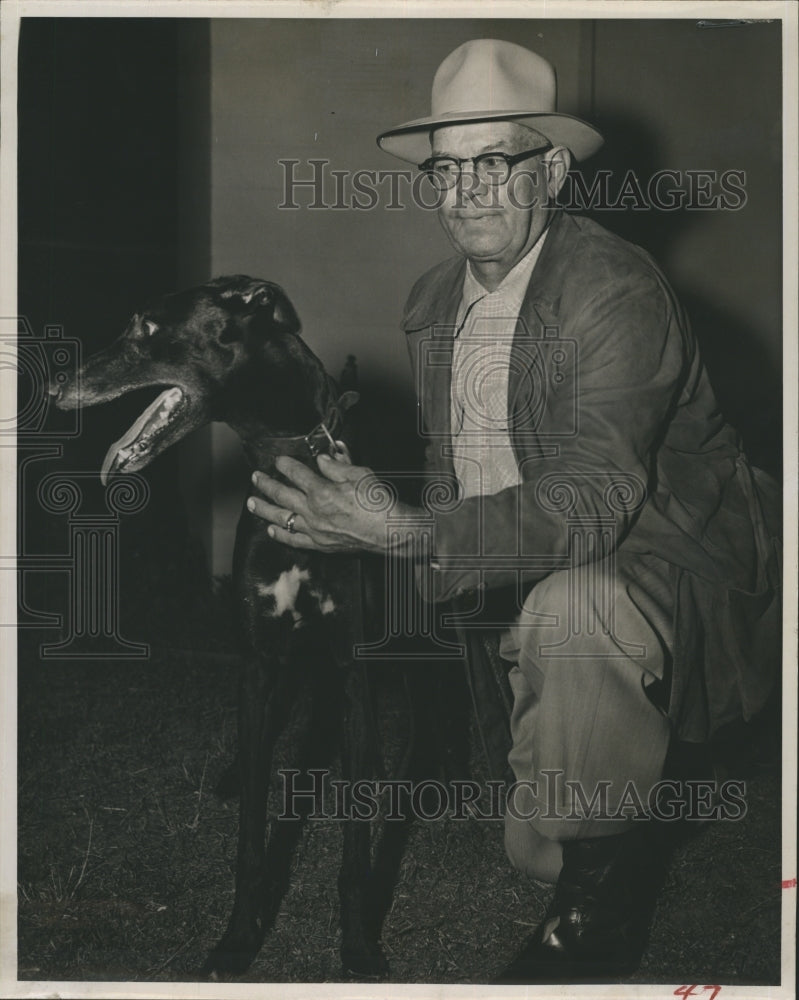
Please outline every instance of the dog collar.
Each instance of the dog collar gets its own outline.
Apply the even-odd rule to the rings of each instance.
[[[350,408],[357,403],[360,397],[358,392],[348,390],[337,400],[331,403],[322,421],[304,435],[272,437],[269,441],[276,446],[272,450],[277,454],[315,457],[320,454],[325,453],[332,456],[340,451],[333,435],[343,426],[343,414]]]

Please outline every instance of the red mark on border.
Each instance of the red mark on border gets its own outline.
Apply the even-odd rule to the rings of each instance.
[[[782,881],[781,885],[783,889],[795,888],[797,885],[797,878],[796,877],[789,879]]]
[[[697,984],[681,986],[674,990],[674,995],[683,997],[687,999],[699,995],[693,991],[699,990],[712,991],[709,1000],[714,1000],[721,990],[721,986],[717,985],[707,985],[700,987]]]

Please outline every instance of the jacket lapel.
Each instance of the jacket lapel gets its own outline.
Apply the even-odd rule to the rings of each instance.
[[[563,286],[563,275],[567,266],[577,230],[573,220],[562,210],[557,210],[552,218],[545,241],[531,277],[520,311],[514,334],[512,356],[517,359],[534,359],[530,362],[540,366],[539,377],[546,381],[547,374],[542,365],[543,360],[537,348],[538,342],[549,337],[559,336],[560,290]],[[536,400],[528,398],[537,383],[524,364],[515,363],[510,366],[508,386],[508,426],[519,433],[525,424],[517,415],[531,408],[535,412]],[[517,461],[522,458],[517,440],[515,446]]]
[[[451,371],[456,317],[461,298],[466,266],[465,258],[456,258],[448,261],[441,276],[429,285],[405,315],[402,325],[409,338],[415,369],[416,387],[424,424],[424,429],[430,445],[429,453],[434,459],[435,466],[443,471],[452,471],[452,458],[442,448],[451,444],[451,418],[450,413]]]

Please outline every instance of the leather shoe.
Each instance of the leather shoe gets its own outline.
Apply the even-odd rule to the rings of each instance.
[[[521,952],[495,982],[504,984],[519,983],[592,982],[613,981],[634,971],[642,958],[660,879],[656,853],[648,848],[644,830],[635,828],[622,834],[563,842],[563,865],[552,900],[543,920]]]

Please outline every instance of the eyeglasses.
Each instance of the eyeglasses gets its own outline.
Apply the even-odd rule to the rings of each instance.
[[[449,189],[457,184],[461,177],[463,164],[472,163],[475,176],[482,183],[492,186],[501,186],[507,183],[513,168],[516,164],[554,148],[548,143],[534,149],[511,155],[500,152],[486,152],[473,157],[461,159],[449,156],[432,156],[419,165],[419,170],[435,184]]]

